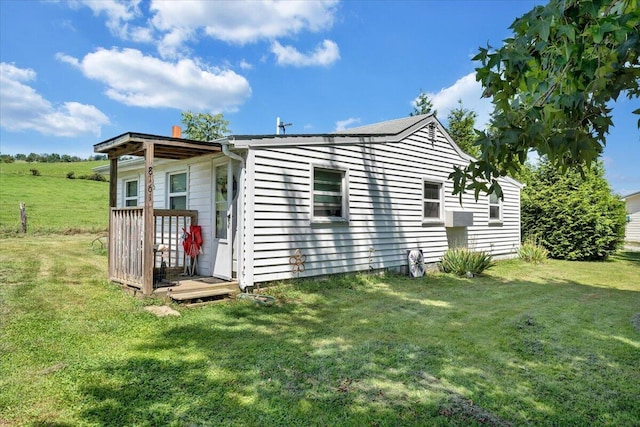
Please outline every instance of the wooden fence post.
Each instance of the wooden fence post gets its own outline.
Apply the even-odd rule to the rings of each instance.
[[[21,232],[26,234],[27,230],[27,223],[26,206],[24,202],[20,202],[20,208],[21,228]]]

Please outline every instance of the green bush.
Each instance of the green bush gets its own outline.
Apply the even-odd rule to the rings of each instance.
[[[30,171],[33,177],[34,176],[39,176],[41,175],[39,170],[37,169],[32,168],[31,170],[30,168]]]
[[[547,161],[542,161],[534,172],[532,181],[523,191],[522,199],[521,218],[522,234],[524,241],[535,236],[539,237],[538,242],[548,250],[551,258],[574,260],[594,260],[603,259],[614,252],[623,241],[626,216],[624,204],[618,196],[613,195],[604,175],[604,168],[600,163],[581,174],[576,171],[568,170],[564,174],[557,170]]]
[[[104,176],[98,173],[94,173],[90,175],[85,175],[79,176],[79,179],[89,180],[102,182],[106,182],[107,180]]]
[[[71,179],[75,179],[75,175],[73,171],[66,173],[66,178]]]
[[[537,240],[533,238],[527,238],[521,245],[518,250],[518,254],[521,259],[526,262],[537,264],[543,263],[548,257],[549,252],[545,247],[538,244]]]
[[[494,264],[491,255],[481,251],[472,251],[466,248],[451,248],[446,251],[443,256],[440,264],[444,272],[449,273],[453,273],[459,276],[474,276],[480,274],[487,269],[491,268]]]

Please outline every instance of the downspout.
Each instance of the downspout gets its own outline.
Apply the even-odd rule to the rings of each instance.
[[[242,164],[243,169],[245,165],[243,157],[235,153],[229,151],[229,146],[230,142],[227,136],[224,138],[214,141],[221,145],[223,154],[228,157],[234,160],[240,161]]]
[[[242,211],[242,215],[239,215],[238,228],[237,233],[239,232],[238,241],[238,273],[237,271],[239,287],[242,291],[246,291],[247,286],[244,276],[244,235],[245,231],[244,226],[244,208],[245,190],[246,186],[244,185],[246,164],[244,158],[236,153],[231,152],[229,149],[230,142],[227,136],[215,141],[221,145],[223,155],[233,160],[239,161],[241,165],[239,189],[238,211]]]

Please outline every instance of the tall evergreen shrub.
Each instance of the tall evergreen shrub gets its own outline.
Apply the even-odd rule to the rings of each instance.
[[[556,170],[546,161],[542,161],[535,170],[529,184],[523,191],[521,215],[522,233],[523,241],[527,239],[535,239],[549,251],[549,256],[553,258],[572,260],[594,260],[603,259],[615,251],[623,241],[626,218],[625,206],[620,197],[613,194],[604,176],[604,169],[601,163],[596,164],[582,176],[579,172],[569,170],[565,173]]]

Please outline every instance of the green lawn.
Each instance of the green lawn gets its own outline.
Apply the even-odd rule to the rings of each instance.
[[[74,172],[76,177],[92,174],[91,168],[107,163],[103,161],[93,161],[91,162],[61,163],[28,163],[24,162],[8,163],[0,163],[0,234],[13,234],[21,229],[19,205],[21,201],[26,203],[28,233],[65,232],[94,232],[107,229],[109,183],[78,179],[66,179],[67,172]],[[37,169],[41,176],[33,176],[29,169]]]
[[[590,263],[551,261],[542,265],[529,265],[516,261],[500,262],[483,277],[468,280],[435,273],[417,281],[397,276],[374,277],[360,276],[282,285],[265,291],[278,297],[278,304],[267,308],[240,301],[191,309],[178,308],[182,317],[157,318],[142,309],[159,301],[134,299],[104,280],[106,260],[104,253],[90,248],[94,235],[13,237],[0,241],[0,425],[84,426],[153,426],[416,425],[479,425],[638,426],[640,417],[640,252],[623,252],[606,262]]]

